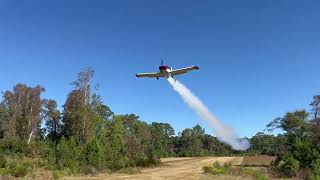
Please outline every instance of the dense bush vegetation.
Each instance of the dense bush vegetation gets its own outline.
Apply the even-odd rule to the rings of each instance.
[[[273,169],[280,174],[290,177],[307,178],[318,178],[319,176],[320,168],[319,164],[320,160],[320,140],[319,136],[320,128],[320,96],[315,96],[311,104],[312,107],[311,114],[304,110],[300,110],[293,112],[286,113],[284,117],[276,119],[266,126],[272,131],[277,128],[281,129],[284,132],[281,136],[282,146],[275,154],[278,158],[273,165]]]
[[[277,156],[276,160],[273,164],[272,169],[277,175],[289,177],[295,177],[303,179],[319,179],[320,169],[320,95],[314,97],[310,105],[311,109],[310,114],[305,110],[299,110],[286,113],[282,118],[277,118],[267,125],[267,130],[271,132],[276,129],[280,129],[282,133],[281,133],[276,136],[260,132],[258,133],[250,139],[251,143],[251,147],[246,154],[254,155],[263,154]]]

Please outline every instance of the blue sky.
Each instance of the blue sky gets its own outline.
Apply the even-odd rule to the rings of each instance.
[[[46,88],[44,98],[54,98],[62,106],[71,87],[68,83],[75,79],[77,72],[86,67],[93,67],[96,71],[95,82],[100,83],[100,92],[104,101],[118,114],[135,113],[148,122],[156,121],[170,123],[177,132],[200,123],[210,133],[208,126],[201,120],[182,101],[165,80],[137,79],[134,74],[140,72],[156,71],[163,57],[167,64],[176,68],[197,64],[201,70],[177,78],[191,89],[212,111],[222,121],[236,130],[240,136],[251,136],[264,129],[266,124],[276,117],[282,116],[285,112],[298,109],[307,108],[313,96],[320,93],[320,22],[320,1],[273,0],[269,1],[241,0],[213,1],[206,0],[198,1],[183,0],[177,1],[170,0],[108,1],[72,0],[68,1],[56,0],[41,0],[25,1],[5,0],[0,2],[0,90],[11,89],[15,83],[21,82],[33,86],[39,84]]]

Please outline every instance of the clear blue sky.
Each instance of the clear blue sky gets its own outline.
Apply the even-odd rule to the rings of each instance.
[[[197,64],[201,70],[177,78],[186,85],[226,124],[235,128],[240,136],[251,136],[264,129],[268,122],[288,111],[304,108],[309,109],[308,105],[313,95],[320,94],[320,1],[272,0],[268,1],[244,0],[211,1],[169,0],[121,1],[46,0],[21,1],[11,0],[2,0],[0,6],[0,90],[11,89],[15,83],[21,82],[33,86],[39,84],[46,88],[45,98],[54,98],[62,106],[70,89],[69,82],[73,81],[81,68],[92,67],[96,70],[95,82],[100,83],[100,92],[105,102],[117,113],[135,113],[148,122],[156,121],[170,123],[178,132],[185,128],[199,124],[205,127],[207,132],[211,131],[182,101],[165,80],[137,79],[134,75],[139,72],[156,71],[162,58],[166,59],[167,64],[176,68]]]

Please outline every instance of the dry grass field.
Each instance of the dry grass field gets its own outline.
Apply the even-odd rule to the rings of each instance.
[[[247,156],[245,157],[244,157],[242,162],[242,166],[248,166],[253,167],[257,166],[262,167],[260,166],[268,167],[271,163],[273,161],[277,158],[273,156]]]
[[[65,177],[61,179],[68,180],[83,179],[96,180],[109,180],[113,179],[118,180],[192,180],[199,179],[203,180],[216,179],[247,179],[249,178],[230,176],[226,175],[218,176],[214,176],[208,175],[203,173],[202,167],[209,165],[216,161],[218,161],[222,164],[229,162],[234,166],[240,166],[244,164],[248,165],[252,164],[255,166],[260,166],[258,165],[266,166],[267,163],[270,163],[271,157],[209,157],[205,157],[201,158],[168,158],[162,159],[162,165],[158,167],[141,169],[140,173],[132,175],[120,174],[100,174],[96,176],[92,177]],[[258,162],[262,160],[264,162]]]

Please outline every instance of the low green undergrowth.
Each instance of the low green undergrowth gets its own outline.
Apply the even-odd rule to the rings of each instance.
[[[250,168],[248,167],[244,168],[240,167],[231,167],[233,166],[229,163],[226,163],[222,165],[217,161],[215,161],[212,165],[203,167],[203,172],[207,174],[218,175],[224,175],[239,176],[246,177],[251,177],[258,180],[268,180],[269,178],[262,172],[254,168]]]
[[[4,164],[2,161],[0,171],[0,175],[9,175],[15,177],[23,177],[32,172],[34,168],[34,163],[29,160],[25,159],[11,158],[4,158],[3,156]]]
[[[134,167],[128,167],[126,168],[120,169],[118,172],[122,174],[126,174],[131,175],[140,173],[140,168]]]
[[[221,164],[217,161],[215,161],[212,166],[207,166],[203,167],[203,169],[204,173],[208,173],[216,175],[219,174],[225,174],[230,172],[231,168],[231,164],[230,163],[226,163],[223,165],[219,165]]]

